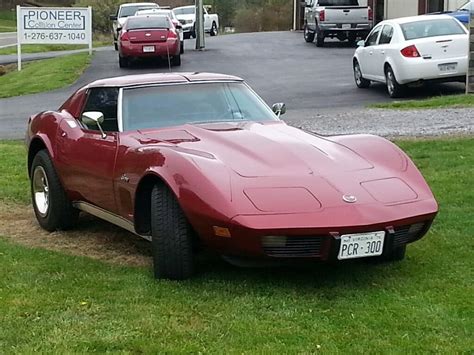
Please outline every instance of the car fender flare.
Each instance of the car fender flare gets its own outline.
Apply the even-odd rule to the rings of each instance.
[[[33,160],[37,153],[41,150],[46,149],[54,164],[55,156],[55,152],[53,148],[53,145],[50,138],[47,134],[43,133],[38,133],[30,139],[28,146],[28,162],[27,160],[28,168],[28,175],[31,176],[31,167]]]

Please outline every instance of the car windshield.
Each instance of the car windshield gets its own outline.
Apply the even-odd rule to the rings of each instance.
[[[162,29],[166,29],[171,28],[169,21],[167,16],[160,16],[153,15],[149,16],[131,17],[127,20],[126,28],[130,30],[143,29],[153,29],[157,28]]]
[[[122,7],[120,10],[120,14],[119,12],[118,17],[127,17],[135,15],[136,12],[140,10],[150,9],[157,8],[157,6],[149,5],[138,5],[136,6],[130,6]]]
[[[459,25],[457,21],[453,19],[437,19],[433,20],[427,20],[415,22],[412,22],[401,24],[401,28],[403,32],[405,39],[408,40],[440,36],[465,34],[465,32],[461,25]]]
[[[122,117],[123,127],[125,131],[141,129],[166,127],[197,123],[236,121],[265,121],[278,120],[270,108],[242,82],[224,82],[222,83],[203,83],[168,85],[134,88],[124,88],[122,98]]]
[[[178,8],[173,9],[174,13],[177,15],[187,15],[194,14],[195,12],[195,8],[193,5],[192,7],[188,7]]]
[[[319,3],[320,6],[359,6],[358,0],[323,0],[319,1]]]

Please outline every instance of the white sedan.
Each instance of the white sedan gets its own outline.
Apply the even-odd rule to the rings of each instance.
[[[135,16],[148,15],[165,15],[169,17],[171,21],[175,26],[179,34],[180,42],[180,53],[183,54],[184,52],[184,36],[183,29],[181,24],[177,18],[173,10],[166,8],[159,8],[157,9],[150,9],[140,10],[135,13]]]
[[[469,46],[468,31],[459,21],[447,15],[426,15],[384,21],[377,25],[370,33],[365,41],[361,40],[353,58],[354,79],[358,88],[366,88],[370,86],[371,81],[386,83],[389,95],[393,98],[402,96],[406,85],[421,84],[428,81],[447,82],[465,82],[467,73]]]

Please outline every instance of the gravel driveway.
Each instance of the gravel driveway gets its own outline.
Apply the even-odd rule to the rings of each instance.
[[[340,134],[367,133],[389,137],[406,136],[431,136],[454,135],[467,135],[474,134],[474,108],[459,109],[413,110],[393,110],[375,109],[322,111],[304,119],[293,116],[291,112],[281,118],[292,125],[325,135]]]

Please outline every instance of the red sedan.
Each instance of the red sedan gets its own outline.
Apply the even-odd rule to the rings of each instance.
[[[405,256],[406,245],[419,239],[427,232],[438,211],[437,203],[425,180],[408,156],[395,145],[380,137],[369,135],[351,135],[324,137],[286,125],[279,117],[286,112],[284,104],[275,104],[272,111],[239,77],[201,73],[170,73],[138,75],[99,80],[79,89],[58,110],[40,113],[30,118],[27,131],[28,165],[34,210],[39,224],[48,231],[72,228],[80,211],[87,212],[124,228],[152,242],[155,275],[159,278],[183,279],[191,276],[194,269],[194,257],[200,246],[214,249],[232,262],[260,258],[277,260],[286,259],[341,260],[364,258],[383,260],[400,260]]]
[[[119,65],[121,68],[129,66],[131,60],[135,58],[143,58],[158,57],[165,58],[170,61],[170,65],[178,66],[181,65],[181,53],[179,33],[175,26],[168,16],[158,15],[145,15],[141,16],[133,16],[128,18],[123,26],[119,36]]]

